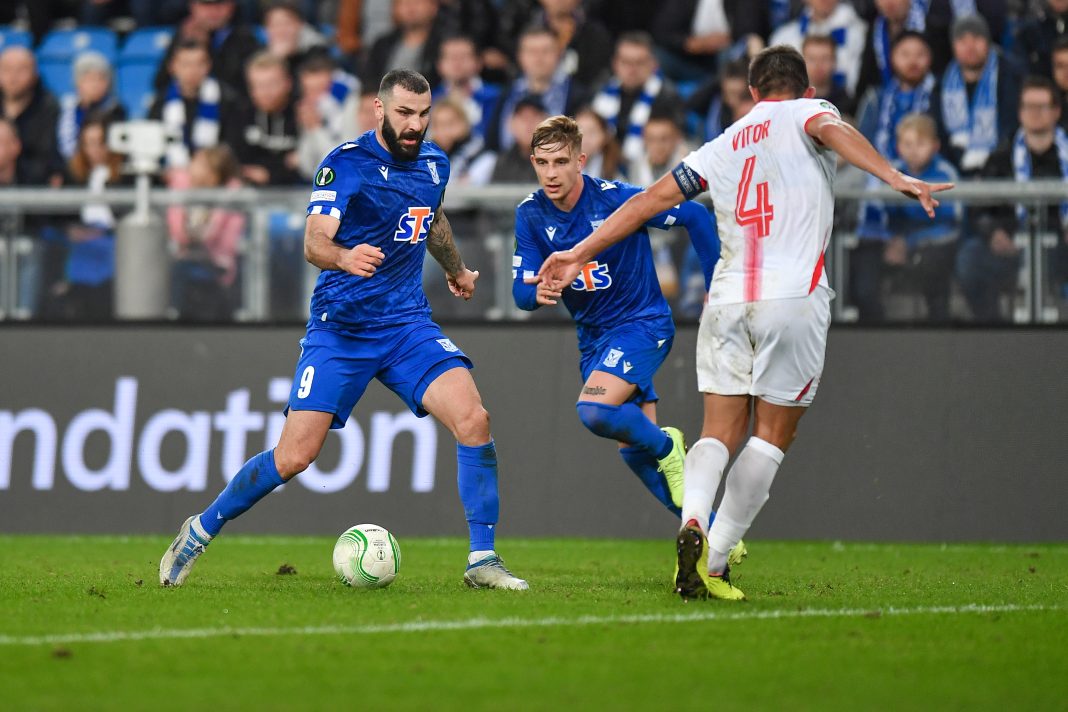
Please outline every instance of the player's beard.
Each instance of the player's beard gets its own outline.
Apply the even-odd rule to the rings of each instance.
[[[397,160],[412,161],[418,158],[422,143],[425,138],[426,130],[421,133],[411,131],[399,136],[387,117],[383,117],[383,123],[381,129],[382,136],[392,156]],[[403,139],[417,139],[417,143],[411,148],[403,146],[399,141]]]

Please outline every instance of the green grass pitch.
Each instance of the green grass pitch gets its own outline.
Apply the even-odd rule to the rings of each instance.
[[[347,590],[334,579],[330,561],[333,538],[223,536],[213,544],[182,589],[161,589],[156,585],[158,560],[167,542],[163,537],[0,537],[0,709],[11,710],[357,709],[362,710],[723,709],[818,710],[1067,709],[1068,705],[1068,545],[998,546],[750,542],[750,556],[734,578],[751,599],[746,603],[682,602],[668,592],[674,552],[671,541],[503,540],[498,544],[510,567],[531,582],[530,592],[472,591],[460,583],[466,547],[459,539],[408,539],[402,536],[403,568],[393,587],[376,591]],[[297,573],[278,574],[285,563]]]

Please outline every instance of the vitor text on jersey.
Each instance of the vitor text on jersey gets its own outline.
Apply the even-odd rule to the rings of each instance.
[[[150,489],[162,492],[209,490],[209,477],[220,482],[236,473],[250,454],[275,445],[285,420],[278,406],[266,412],[250,409],[250,388],[229,391],[223,409],[213,412],[203,410],[185,411],[169,408],[150,414],[138,412],[139,381],[131,376],[116,379],[113,402],[103,407],[89,408],[75,413],[63,433],[58,432],[56,418],[41,408],[29,407],[15,412],[0,410],[0,491],[10,489],[15,448],[32,448],[31,483],[35,490],[53,490],[59,469],[77,491],[129,490],[135,471]],[[366,463],[366,490],[383,493],[390,488],[395,439],[407,433],[403,446],[412,450],[411,490],[420,493],[434,490],[438,426],[429,418],[419,419],[404,408],[400,412],[372,411],[365,429],[351,416],[344,429],[330,431],[337,434],[340,453],[332,470],[313,464],[295,480],[314,493],[334,493],[352,486]],[[267,382],[267,399],[273,404],[284,405],[290,392],[290,379],[274,378]],[[211,397],[213,404],[221,405],[220,397]],[[259,438],[249,439],[251,433],[262,433]],[[102,463],[99,450],[108,452]],[[184,447],[174,448],[176,437]],[[19,467],[16,477],[26,471]],[[108,443],[100,449],[101,439]]]
[[[743,126],[734,136],[732,140],[732,148],[736,151],[749,145],[750,144],[757,143],[767,138],[769,134],[771,121],[770,119],[760,123]]]

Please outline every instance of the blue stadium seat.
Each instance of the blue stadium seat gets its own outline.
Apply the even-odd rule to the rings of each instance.
[[[120,64],[116,77],[116,94],[128,113],[129,119],[140,119],[146,117],[154,96],[153,82],[156,71],[156,64],[149,62],[131,62]]]
[[[39,74],[46,88],[54,95],[59,98],[65,95],[75,93],[72,64],[69,60],[59,59],[61,60],[43,60],[39,62]]]
[[[151,62],[158,63],[164,56],[172,40],[174,32],[173,28],[161,26],[143,28],[133,31],[127,38],[120,51],[119,58],[119,63],[136,62]]]
[[[318,30],[326,39],[331,46],[336,43],[336,29],[335,25],[327,23],[319,24]]]
[[[99,51],[112,63],[116,61],[118,44],[116,34],[107,28],[90,27],[70,30],[53,30],[46,35],[37,51],[39,62],[64,60],[70,62],[80,53],[89,50]]]
[[[19,46],[32,48],[33,42],[32,35],[26,31],[13,29],[6,26],[0,26],[0,51],[13,46]]]

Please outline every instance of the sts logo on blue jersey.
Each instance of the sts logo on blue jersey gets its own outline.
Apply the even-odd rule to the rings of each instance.
[[[409,241],[413,244],[423,241],[426,237],[434,218],[434,212],[428,207],[409,207],[406,213],[400,217],[394,239],[396,241]]]
[[[609,273],[609,266],[595,261],[587,263],[583,266],[579,275],[570,287],[577,291],[593,291],[607,289],[612,285],[612,279]]]

